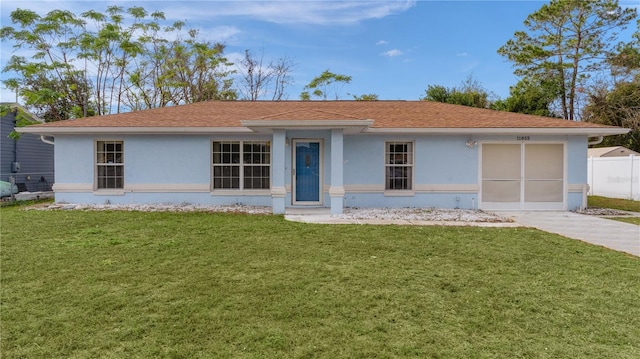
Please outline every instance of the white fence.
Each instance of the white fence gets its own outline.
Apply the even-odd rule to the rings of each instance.
[[[588,174],[589,194],[608,197],[640,200],[640,156],[635,156],[631,155],[627,157],[590,157],[588,160]]]

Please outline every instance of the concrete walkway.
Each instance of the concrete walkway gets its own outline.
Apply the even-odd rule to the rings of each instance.
[[[531,212],[501,212],[495,213],[503,216],[511,218],[517,223],[529,227],[533,227],[544,231],[558,234],[567,237],[584,241],[589,243],[606,247],[614,250],[628,253],[636,256],[640,256],[640,226],[628,223],[602,218],[595,216],[579,214],[571,212],[543,212],[533,211]]]
[[[362,219],[348,219],[340,218],[331,215],[328,209],[301,210],[289,209],[285,215],[286,220],[308,223],[336,224],[413,225],[477,226],[486,227],[514,227],[523,226],[536,228],[548,232],[606,247],[614,250],[628,253],[640,257],[640,226],[590,215],[586,215],[569,212],[556,211],[548,212],[542,211],[520,212],[494,212],[498,215],[515,220],[509,223],[501,222],[496,223],[478,222],[434,221]]]

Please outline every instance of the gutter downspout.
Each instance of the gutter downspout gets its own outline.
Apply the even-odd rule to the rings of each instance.
[[[604,136],[598,136],[596,140],[592,141],[590,141],[589,140],[588,145],[596,145],[602,143],[602,142],[604,138]]]
[[[14,146],[13,147],[13,162],[16,163],[17,163],[18,153],[18,143],[17,139],[14,139],[13,142]],[[14,126],[14,130],[17,125],[17,122],[15,118],[14,119],[13,124]]]
[[[54,141],[46,139],[44,135],[41,135],[40,138],[41,141],[47,144],[53,145],[55,144]]]

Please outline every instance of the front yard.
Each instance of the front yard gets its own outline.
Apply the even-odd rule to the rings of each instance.
[[[627,199],[612,198],[597,196],[588,196],[588,207],[603,208],[633,212],[640,212],[640,201],[629,200]],[[607,217],[610,219],[633,224],[640,225],[640,216],[626,217],[617,217]]]
[[[340,357],[495,358],[640,358],[640,262],[639,258],[531,229],[507,228],[317,225],[286,222],[281,216],[203,213],[64,211],[26,211],[20,206],[1,208],[1,310],[0,325],[2,358],[336,358]]]

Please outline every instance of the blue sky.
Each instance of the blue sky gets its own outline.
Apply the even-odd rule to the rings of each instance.
[[[327,69],[332,72],[352,76],[352,83],[341,89],[341,98],[349,100],[348,94],[374,93],[384,100],[416,100],[423,96],[427,85],[457,86],[471,74],[487,89],[503,99],[509,95],[509,87],[517,82],[511,64],[495,52],[518,30],[524,29],[523,22],[527,15],[539,9],[546,1],[513,0],[508,1],[276,1],[6,1],[0,3],[2,26],[11,26],[9,14],[17,8],[30,9],[42,15],[53,9],[66,9],[78,14],[90,9],[102,12],[110,5],[141,6],[150,11],[164,11],[168,21],[186,20],[188,26],[201,30],[200,39],[226,43],[226,57],[238,61],[246,48],[258,53],[263,50],[265,61],[288,55],[295,63],[292,73],[294,84],[287,89],[288,99],[297,100],[303,88],[311,79]],[[11,44],[2,43],[1,66],[12,54]],[[0,93],[1,101],[14,101],[16,96],[3,87]],[[620,0],[621,6],[638,6],[638,1]],[[634,23],[623,35],[622,39],[628,40],[635,27]]]

